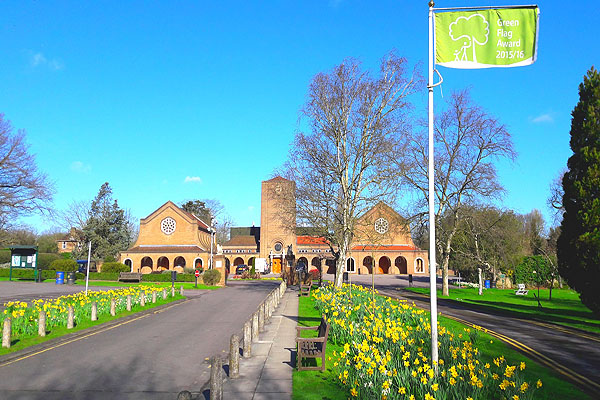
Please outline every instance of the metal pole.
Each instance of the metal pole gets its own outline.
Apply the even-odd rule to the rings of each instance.
[[[86,285],[85,294],[87,297],[88,291],[89,275],[89,271],[91,259],[91,240],[89,243],[88,254],[87,266],[86,281]]]
[[[431,351],[432,363],[437,373],[438,353],[437,309],[436,254],[435,231],[435,202],[434,197],[435,193],[434,180],[434,131],[433,86],[434,52],[433,35],[434,1],[429,1],[429,55],[428,78],[428,86],[429,104],[428,108],[429,130],[428,168],[429,198],[429,213],[430,233],[429,242],[430,286],[430,307],[431,329]]]
[[[213,237],[214,229],[212,225],[214,224],[214,219],[211,219],[210,236],[211,241],[210,256],[210,264],[209,269],[212,269],[213,267]]]

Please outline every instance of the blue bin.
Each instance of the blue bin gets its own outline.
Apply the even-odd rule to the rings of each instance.
[[[490,280],[485,280],[484,285],[486,289],[490,289]]]
[[[62,272],[58,272],[57,270],[56,274],[56,278],[55,283],[58,284],[64,284],[65,273],[61,271]]]

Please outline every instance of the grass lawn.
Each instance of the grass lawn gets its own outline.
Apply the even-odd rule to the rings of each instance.
[[[130,315],[178,300],[186,298],[176,293],[175,297],[168,297],[164,301],[161,296],[157,297],[157,301],[155,304],[149,303],[143,308],[138,305],[134,305],[131,311],[124,311],[113,316],[109,315],[101,315],[97,321],[86,320],[77,323],[73,329],[68,329],[65,327],[56,327],[50,328],[45,337],[41,337],[37,335],[28,336],[24,336],[17,338],[13,338],[10,348],[0,348],[0,355],[11,353],[25,348],[31,346],[75,332],[110,321]]]
[[[450,288],[450,296],[441,296],[441,290],[438,290],[438,297],[455,301],[471,304],[498,312],[510,313],[520,318],[533,318],[547,322],[575,328],[594,333],[600,333],[600,322],[586,306],[581,303],[578,292],[567,289],[552,289],[552,301],[548,300],[549,290],[540,288],[540,302],[543,308],[539,309],[534,293],[537,297],[537,290],[531,288],[526,296],[516,295],[514,290],[492,289],[486,289],[480,297],[477,288]],[[407,290],[427,295],[429,294],[429,288],[411,288]]]
[[[538,379],[542,380],[543,386],[536,394],[536,398],[543,399],[592,399],[569,383],[562,380],[552,371],[538,364],[517,352],[501,341],[482,332],[478,335],[477,346],[482,355],[482,359],[490,361],[502,354],[512,364],[517,364],[522,361],[526,363],[527,367],[523,372],[525,379],[534,382]],[[293,399],[350,399],[349,388],[344,388],[339,381],[332,361],[328,361],[326,372],[314,371],[293,371]],[[299,326],[317,326],[321,317],[314,307],[312,297],[300,297],[299,302]],[[439,320],[440,324],[450,330],[460,333],[466,326],[442,316]],[[332,356],[334,350],[339,353],[344,347],[328,342],[327,347],[327,357]]]
[[[98,286],[121,287],[138,286],[143,285],[157,287],[171,288],[171,282],[152,282],[130,283],[126,282],[106,281],[95,281],[89,280],[89,286]],[[200,290],[212,290],[219,289],[219,286],[210,286],[198,283],[198,287],[196,289],[194,282],[175,282],[175,288],[178,290],[182,285],[184,288],[184,290],[191,290],[195,289]],[[85,286],[85,280],[78,280],[74,283],[77,285],[81,285]]]

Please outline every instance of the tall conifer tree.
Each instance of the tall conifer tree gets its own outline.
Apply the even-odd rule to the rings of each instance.
[[[574,154],[568,159],[568,170],[563,177],[563,200],[564,212],[560,235],[558,239],[557,250],[560,274],[565,278],[570,286],[580,293],[581,301],[596,314],[600,315],[600,73],[592,66],[579,87],[580,100],[572,112],[572,118],[570,146]]]

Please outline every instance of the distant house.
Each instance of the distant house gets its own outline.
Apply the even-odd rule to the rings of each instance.
[[[79,240],[82,236],[82,232],[73,227],[72,226],[69,233],[62,238],[57,240],[58,252],[61,253],[73,252],[73,251],[81,246],[81,242]]]

